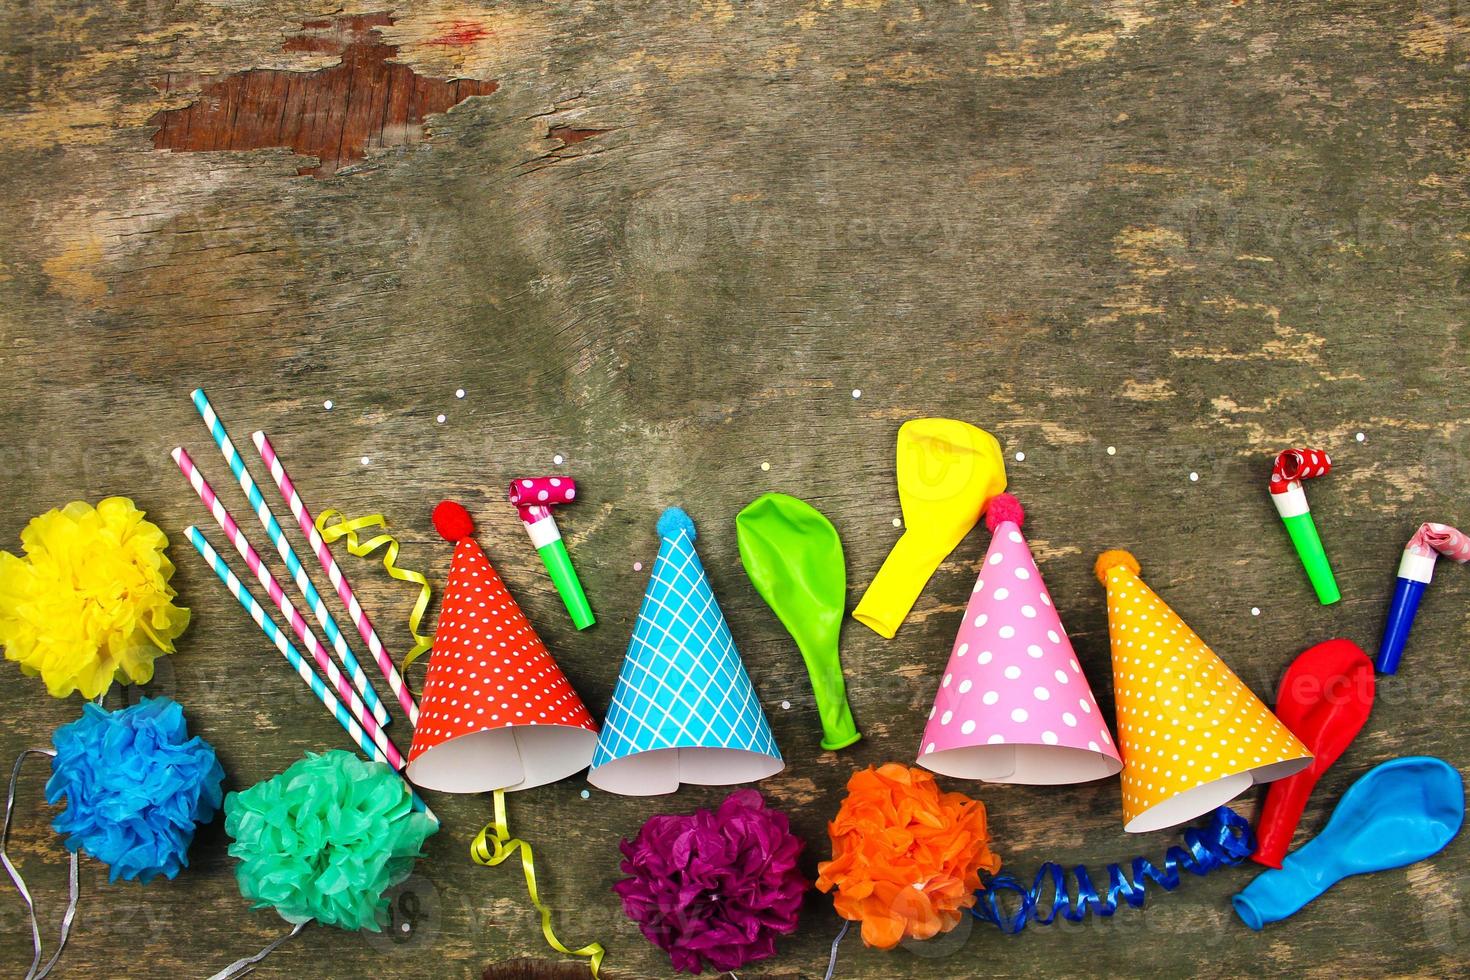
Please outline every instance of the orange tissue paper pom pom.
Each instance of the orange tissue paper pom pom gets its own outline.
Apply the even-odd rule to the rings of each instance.
[[[817,888],[826,893],[835,889],[834,904],[839,916],[861,923],[862,939],[868,945],[888,950],[906,938],[923,940],[953,929],[976,900],[980,870],[997,873],[1002,859],[990,850],[984,805],[959,792],[941,793],[931,773],[893,763],[856,772],[848,782],[848,794],[829,827],[834,859],[818,865]]]

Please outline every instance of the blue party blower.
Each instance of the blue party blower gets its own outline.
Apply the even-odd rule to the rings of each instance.
[[[1463,780],[1457,771],[1439,758],[1411,756],[1390,760],[1365,773],[1343,795],[1322,833],[1285,858],[1281,868],[1265,871],[1231,900],[1238,915],[1253,931],[1290,916],[1344,878],[1409,865],[1438,853],[1456,836],[1463,822],[1465,799]]]
[[[1375,665],[1379,673],[1390,674],[1396,673],[1423,595],[1434,574],[1437,558],[1442,555],[1460,563],[1470,560],[1470,538],[1456,529],[1443,524],[1430,522],[1421,525],[1405,547],[1398,570],[1395,589]]]

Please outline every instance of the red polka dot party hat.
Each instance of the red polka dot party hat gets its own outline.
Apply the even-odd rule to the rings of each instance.
[[[597,724],[472,536],[474,528],[468,513],[457,503],[446,501],[436,507],[432,519],[441,536],[455,545],[406,770],[409,780],[426,789],[456,793],[527,789],[558,780],[588,767],[597,739]]]
[[[1118,773],[1123,764],[1021,529],[1025,513],[1014,496],[1002,493],[989,501],[985,522],[994,534],[937,691],[920,747],[919,764],[943,775],[996,782],[1031,784],[1067,784],[1104,778]]]
[[[1106,589],[1119,739],[1123,756],[1122,789],[1125,832],[1149,832],[1181,824],[1227,803],[1253,785],[1286,778],[1311,765],[1312,754],[1268,708],[1139,576],[1139,562],[1127,551],[1107,551],[1098,558],[1094,570]]]

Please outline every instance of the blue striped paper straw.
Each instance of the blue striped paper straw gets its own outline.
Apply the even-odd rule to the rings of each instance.
[[[231,593],[268,638],[365,753],[376,760],[389,762],[391,757],[401,757],[379,728],[377,732],[379,742],[373,738],[312,669],[268,613],[198,529],[191,525],[185,529],[186,536]]]
[[[239,579],[225,561],[196,527],[191,525],[185,529],[185,535],[231,593],[322,703],[370,759],[393,766],[396,758],[399,769],[403,764],[402,757],[380,728],[376,733],[382,745],[369,736],[362,726],[325,685],[266,611]],[[438,823],[438,818],[412,789],[413,810],[426,813]]]
[[[291,576],[323,630],[354,686],[379,724],[389,724],[390,717],[322,598],[307,574],[277,520],[245,466],[244,461],[230,439],[221,421],[201,388],[193,391],[190,397],[210,431],[211,435]]]

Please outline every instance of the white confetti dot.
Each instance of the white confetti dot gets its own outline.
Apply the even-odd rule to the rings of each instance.
[[[851,393],[853,399],[859,399],[862,395],[861,389],[854,388]]]
[[[762,462],[760,465],[760,469],[763,471],[769,471],[771,467],[769,462]]]
[[[410,922],[405,921],[401,924],[400,928],[403,933],[409,933],[412,927]]]
[[[556,454],[553,458],[554,465],[562,465],[564,462],[564,457],[560,454]]]
[[[1026,709],[1018,707],[1012,710],[1011,715],[1012,720],[1016,723],[1024,723],[1029,718],[1029,714]]]
[[[643,564],[641,561],[633,562],[633,568],[634,572],[643,570]]]
[[[1366,437],[1365,433],[1360,431],[1356,433],[1355,438],[1360,443],[1365,441]]]
[[[370,457],[366,456],[362,456],[360,461],[362,466],[363,465],[365,466],[370,465],[371,461]]]
[[[323,408],[328,411],[332,410],[334,406],[334,402],[330,399],[328,399],[323,402]]]
[[[1189,480],[1192,482],[1198,482],[1199,478],[1199,474],[1193,471],[1189,473]]]
[[[436,416],[437,423],[442,424],[446,422],[446,414],[440,414]]]
[[[1116,447],[1112,446],[1107,446],[1106,451],[1107,455],[1112,456],[1116,455]]]
[[[458,388],[455,392],[455,397],[458,399],[462,399],[466,397],[466,391],[462,388]]]
[[[585,800],[590,798],[590,791],[584,789],[580,791],[580,797]]]
[[[789,700],[783,700],[780,704],[781,710],[790,710],[791,705]]]
[[[1258,607],[1252,607],[1250,611],[1252,616],[1259,616],[1261,613],[1261,609]]]
[[[892,527],[898,528],[902,526],[902,522],[900,518],[894,518],[892,521]]]
[[[1019,451],[1014,454],[1014,459],[1019,462],[1026,460],[1025,452]]]

